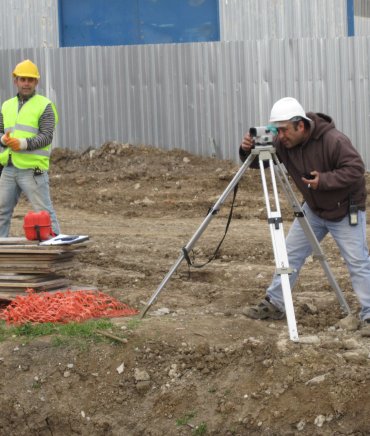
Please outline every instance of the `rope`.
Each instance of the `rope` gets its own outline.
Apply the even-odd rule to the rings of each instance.
[[[119,301],[99,291],[88,291],[84,290],[72,291],[68,290],[64,292],[58,291],[54,293],[43,292],[37,293],[32,289],[26,289],[26,295],[16,296],[12,302],[4,309],[0,310],[0,319],[5,320],[7,324],[20,325],[27,323],[44,323],[48,322],[53,323],[81,322],[91,318],[116,317],[136,315],[138,311]]]

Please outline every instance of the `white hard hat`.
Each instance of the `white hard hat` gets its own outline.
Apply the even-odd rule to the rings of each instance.
[[[305,119],[311,121],[307,116],[303,108],[300,104],[295,98],[290,97],[286,97],[277,101],[273,106],[271,110],[270,118],[269,123],[276,123],[282,121],[286,121],[290,120],[295,117],[300,117]]]

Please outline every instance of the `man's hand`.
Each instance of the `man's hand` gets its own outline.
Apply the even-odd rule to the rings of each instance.
[[[14,138],[10,137],[10,133],[8,130],[1,138],[1,142],[14,151],[25,150],[27,149],[27,143],[26,139],[22,138],[23,139]]]
[[[254,142],[254,141],[252,137],[249,133],[246,133],[243,138],[241,146],[241,148],[247,152],[251,152],[249,151],[253,148]]]
[[[15,138],[9,138],[6,143],[8,147],[12,149],[13,151],[17,151],[21,150],[21,141],[19,139]]]
[[[9,131],[8,130],[3,136],[2,134],[1,141],[2,145],[7,146],[7,142],[10,138],[9,134],[10,135]]]
[[[312,189],[314,190],[318,189],[319,181],[319,172],[317,171],[311,171],[309,175],[303,176],[302,177],[302,181],[306,184],[308,189]]]

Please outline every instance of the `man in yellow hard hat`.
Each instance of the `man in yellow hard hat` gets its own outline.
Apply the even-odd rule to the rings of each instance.
[[[0,115],[0,163],[2,170],[0,181],[0,237],[8,237],[11,218],[21,192],[25,194],[36,212],[43,210],[48,211],[51,217],[53,233],[59,234],[60,230],[56,215],[50,197],[48,172],[54,130],[58,121],[58,115],[54,103],[47,98],[36,93],[36,89],[40,75],[37,67],[31,60],[25,60],[17,64],[13,72],[14,84],[18,91],[17,95],[2,104]]]

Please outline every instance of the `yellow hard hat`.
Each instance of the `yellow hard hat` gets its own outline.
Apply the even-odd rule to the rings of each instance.
[[[39,79],[40,77],[39,70],[38,72],[38,67],[31,61],[27,59],[17,64],[13,72],[13,76],[16,77],[27,77]]]

